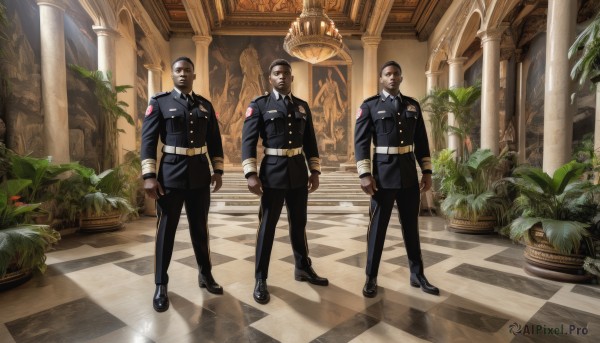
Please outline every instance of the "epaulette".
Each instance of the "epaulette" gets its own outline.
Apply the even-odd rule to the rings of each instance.
[[[419,103],[417,102],[419,101],[414,98],[408,96],[402,95],[402,97],[412,101],[416,103]]]
[[[363,100],[363,103],[366,102],[376,99],[380,97],[380,94],[375,94],[377,95],[374,95],[370,97]]]
[[[151,98],[155,99],[166,95],[170,94],[170,91],[166,91],[168,92],[161,92],[157,93],[151,97]]]
[[[294,101],[295,100],[298,100],[300,102],[308,104],[307,103],[304,99],[299,98],[295,96],[293,96]]]
[[[265,94],[255,97],[252,101],[253,102],[257,101],[258,100],[269,96],[270,94],[269,92],[265,92]]]
[[[210,103],[210,101],[202,96],[196,93],[193,94],[202,101]]]

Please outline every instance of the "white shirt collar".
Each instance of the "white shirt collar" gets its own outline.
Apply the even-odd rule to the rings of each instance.
[[[179,88],[174,87],[174,90],[181,96],[182,93],[181,90],[177,89]],[[193,91],[188,94],[185,95],[193,95],[194,93]]]
[[[283,96],[286,96],[284,95],[283,95],[278,92],[274,89],[273,90],[273,94],[275,95],[275,99],[278,100]],[[291,91],[290,93],[286,95],[289,96],[291,103],[294,103],[293,100]]]
[[[386,90],[382,90],[381,94],[384,101],[390,97],[391,95]],[[397,96],[402,103],[402,97],[400,91]]]

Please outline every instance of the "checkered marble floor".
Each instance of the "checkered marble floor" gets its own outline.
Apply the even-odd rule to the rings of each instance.
[[[271,303],[259,306],[253,299],[254,242],[257,225],[257,214],[235,215],[212,213],[209,218],[213,275],[224,288],[226,294],[219,296],[210,294],[197,286],[197,272],[185,216],[182,216],[170,270],[169,294],[172,306],[166,313],[157,313],[152,309],[155,218],[144,217],[128,224],[120,231],[97,234],[74,234],[64,237],[57,249],[48,254],[48,272],[17,288],[0,293],[0,342],[343,342],[597,342],[600,337],[600,288],[596,285],[563,284],[530,276],[523,271],[522,247],[498,236],[471,236],[448,232],[441,217],[420,217],[423,256],[428,279],[442,290],[439,297],[429,295],[409,285],[406,254],[397,218],[389,228],[378,279],[380,292],[374,299],[363,298],[367,216],[362,214],[332,215],[310,214],[306,233],[315,271],[331,280],[327,288],[294,281],[294,268],[285,215],[280,220],[273,249],[269,279]]]

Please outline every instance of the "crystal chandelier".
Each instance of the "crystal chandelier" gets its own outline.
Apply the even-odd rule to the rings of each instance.
[[[337,29],[334,23],[324,12],[324,0],[303,0],[303,10],[299,17],[293,22],[284,40],[284,48],[286,52],[293,56],[308,62],[315,64],[328,59],[338,54],[343,47],[342,38]]]

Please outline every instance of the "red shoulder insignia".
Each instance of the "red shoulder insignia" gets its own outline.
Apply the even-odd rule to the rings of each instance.
[[[145,113],[145,116],[149,116],[151,113],[153,109],[153,106],[151,105],[149,105]]]
[[[252,117],[253,111],[252,107],[248,107],[245,113],[245,118],[249,118],[251,115]]]
[[[359,119],[362,115],[362,108],[359,108],[356,114],[356,119]]]

